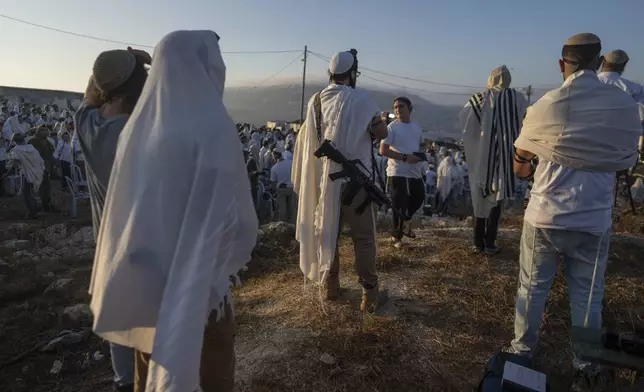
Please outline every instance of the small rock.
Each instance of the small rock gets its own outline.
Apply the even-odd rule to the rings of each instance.
[[[264,233],[262,240],[264,241],[268,240],[276,242],[285,247],[289,246],[292,240],[295,239],[295,234],[296,230],[294,225],[284,222],[273,222],[268,224],[261,227],[262,232]]]
[[[31,242],[27,240],[17,240],[13,239],[15,240],[11,240],[3,242],[0,246],[0,247],[12,250],[22,250],[27,249],[31,246]]]
[[[92,226],[87,226],[89,227],[84,227],[77,231],[72,235],[72,241],[78,244],[81,244],[85,246],[95,246],[95,240]]]
[[[15,238],[21,239],[28,238],[31,226],[29,224],[25,223],[12,223],[7,229],[7,231],[12,234]]]
[[[1,258],[0,259],[0,266],[9,266],[9,263],[8,263]]]
[[[89,305],[85,304],[78,304],[65,308],[62,314],[63,323],[66,325],[75,326],[82,326],[91,325],[93,321],[93,315]]]
[[[99,351],[94,352],[94,353],[92,357],[94,361],[101,361],[104,357],[104,355]]]
[[[61,241],[67,238],[68,234],[67,231],[67,227],[63,223],[59,224],[53,225],[46,229],[44,233],[46,242],[52,245],[58,244]]]
[[[336,359],[332,356],[326,353],[323,353],[320,358],[321,362],[322,362],[328,365],[335,365],[336,363]]]
[[[46,292],[53,290],[57,290],[62,288],[72,281],[72,279],[70,278],[62,278],[53,282],[45,291]]]
[[[29,365],[26,365],[21,368],[21,372],[24,374],[28,372],[30,367]]]
[[[63,363],[59,360],[55,360],[50,370],[50,374],[59,374],[63,366]]]

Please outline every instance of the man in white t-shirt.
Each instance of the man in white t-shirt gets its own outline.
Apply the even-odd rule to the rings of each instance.
[[[271,169],[271,185],[275,188],[277,196],[277,207],[279,220],[284,222],[295,223],[297,215],[297,197],[293,190],[293,185],[291,179],[292,166],[293,162],[292,159],[284,159],[279,151],[273,151],[273,156],[275,163]]]
[[[419,125],[411,121],[412,103],[407,97],[399,97],[394,100],[394,111],[397,119],[388,125],[388,137],[381,142],[380,151],[382,156],[389,158],[387,169],[387,173],[394,214],[392,236],[395,248],[401,247],[403,234],[411,238],[416,238],[410,227],[405,227],[405,222],[410,221],[415,212],[422,206],[425,194],[423,179],[422,160],[413,153],[420,152],[420,145],[422,130]]]

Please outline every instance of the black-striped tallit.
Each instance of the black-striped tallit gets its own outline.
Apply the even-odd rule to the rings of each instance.
[[[514,195],[515,183],[515,176],[513,172],[514,142],[519,135],[521,124],[519,110],[517,106],[517,91],[509,88],[500,91],[492,105],[492,125],[490,131],[487,165],[483,192],[484,198],[500,189],[503,193],[503,198],[510,198]],[[479,123],[482,124],[483,106],[487,94],[494,94],[489,89],[488,91],[475,94],[470,98],[469,102]]]

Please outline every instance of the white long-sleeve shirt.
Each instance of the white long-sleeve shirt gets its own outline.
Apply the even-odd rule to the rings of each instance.
[[[54,153],[54,158],[63,161],[70,163],[73,163],[73,156],[72,145],[68,142],[60,141]]]

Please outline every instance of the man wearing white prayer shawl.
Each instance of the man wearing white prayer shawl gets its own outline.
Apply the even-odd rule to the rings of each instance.
[[[375,260],[376,252],[374,211],[370,206],[359,214],[355,209],[364,202],[365,195],[364,191],[359,192],[351,205],[343,205],[341,201],[342,181],[331,181],[328,175],[340,171],[341,166],[326,158],[318,159],[313,155],[323,140],[327,139],[333,142],[338,150],[349,160],[359,159],[367,169],[371,167],[372,144],[371,134],[378,139],[384,139],[388,132],[380,117],[379,108],[366,92],[355,88],[357,75],[357,58],[353,52],[338,52],[331,58],[329,70],[331,84],[319,93],[319,105],[315,104],[317,94],[311,98],[308,104],[305,121],[297,137],[292,170],[293,189],[298,195],[298,211],[296,229],[296,238],[300,243],[300,267],[307,278],[326,286],[326,299],[337,300],[341,293],[339,277],[339,258],[337,243],[343,220],[349,225],[354,244],[356,268],[363,293],[361,305],[361,311],[373,311],[384,300],[384,295],[378,295],[378,279]],[[320,124],[316,119],[316,105],[319,109]]]
[[[45,171],[45,165],[44,161],[34,146],[30,144],[25,144],[25,138],[23,134],[18,132],[13,135],[10,149],[8,153],[6,168],[9,169],[16,167],[22,177],[22,193],[28,212],[27,219],[32,219],[37,217],[37,203],[34,197],[34,193],[38,191],[42,182]]]
[[[15,133],[21,133],[22,128],[19,122],[18,115],[13,111],[9,113],[9,117],[6,119],[4,124],[2,128],[2,135],[5,141],[7,142],[11,141],[12,138]]]
[[[512,168],[514,152],[513,142],[518,136],[528,103],[521,93],[511,88],[511,74],[506,66],[502,65],[494,69],[489,76],[486,90],[473,95],[462,110],[459,116],[463,137],[463,141],[466,155],[471,165],[468,175],[474,215],[473,224],[473,249],[475,253],[497,254],[500,250],[496,243],[503,201],[514,197],[515,177]]]
[[[265,170],[269,168],[271,168],[270,167],[269,163],[265,160],[267,160],[267,154],[270,154],[269,143],[267,140],[263,140],[262,146],[258,154],[258,160],[257,162],[260,170]]]
[[[528,109],[519,138],[515,142],[514,170],[520,178],[534,177],[530,200],[526,209],[520,249],[520,269],[515,314],[515,339],[511,342],[514,353],[531,357],[537,348],[542,317],[549,290],[557,273],[559,260],[563,259],[565,275],[569,291],[572,325],[597,330],[602,329],[602,305],[612,223],[613,190],[617,171],[628,169],[634,165],[638,157],[637,140],[642,131],[636,102],[621,90],[601,82],[595,72],[600,65],[601,40],[594,34],[585,33],[572,36],[564,45],[559,66],[565,80],[561,87],[549,92]],[[610,382],[609,374],[600,367],[575,357],[572,363],[577,371],[572,391],[603,390]],[[539,159],[536,171],[530,162],[535,156]]]
[[[615,50],[606,54],[602,66],[602,72],[597,75],[601,82],[617,86],[631,96],[635,101],[638,106],[640,120],[644,127],[644,86],[633,82],[627,79],[622,76],[629,60],[627,53],[622,50]],[[644,150],[643,142],[644,138],[640,135],[639,144],[640,151]]]
[[[256,240],[258,226],[238,133],[223,104],[225,68],[218,44],[219,37],[212,31],[179,31],[168,34],[157,45],[148,78],[134,111],[121,133],[109,184],[97,247],[91,285],[94,331],[102,338],[137,349],[135,392],[232,391],[234,386],[234,327],[230,281],[248,261]]]
[[[462,189],[462,178],[460,170],[456,166],[454,159],[451,155],[451,151],[445,151],[444,156],[439,165],[437,171],[437,194],[438,198],[437,209],[437,214],[443,216],[447,214],[451,200],[453,200],[459,189]]]

